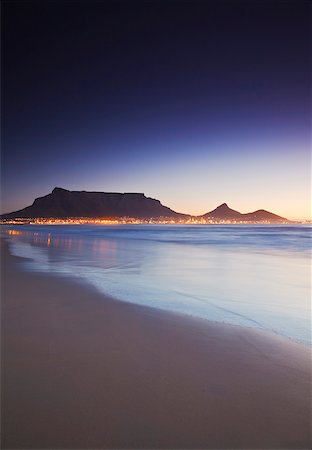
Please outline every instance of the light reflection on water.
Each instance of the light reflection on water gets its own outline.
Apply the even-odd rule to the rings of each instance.
[[[268,329],[304,342],[310,341],[310,250],[311,228],[301,226],[186,226],[121,226],[109,227],[81,226],[36,226],[4,227],[4,232],[8,231],[11,248],[16,255],[32,258],[25,266],[30,270],[55,272],[79,276],[106,293],[127,301],[184,313],[212,320]]]

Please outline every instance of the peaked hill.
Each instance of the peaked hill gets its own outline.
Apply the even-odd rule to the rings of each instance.
[[[225,202],[223,204],[219,206],[215,209],[208,213],[203,215],[203,217],[211,218],[226,219],[238,219],[241,217],[241,213],[230,208],[228,206]]]
[[[49,217],[54,218],[85,217],[123,217],[148,218],[153,217],[182,218],[186,216],[178,213],[162,205],[159,200],[146,197],[143,193],[111,193],[99,192],[71,191],[56,187],[51,193],[45,196],[35,199],[32,205],[18,211],[2,215],[2,218],[31,218],[40,217],[45,218]]]

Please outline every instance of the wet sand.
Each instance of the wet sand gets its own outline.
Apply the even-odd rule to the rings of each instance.
[[[1,259],[2,347],[2,449],[10,449],[129,449],[298,449],[311,447],[310,423],[311,419],[311,363],[310,350],[306,347],[270,333],[198,320],[114,300],[104,296],[92,288],[65,277],[24,272],[20,259],[10,255],[4,242]]]

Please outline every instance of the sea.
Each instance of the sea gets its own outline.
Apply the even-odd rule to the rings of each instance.
[[[24,270],[65,275],[80,279],[104,293],[123,301],[187,315],[207,320],[267,330],[311,346],[311,225],[143,225],[15,225],[2,227],[1,235],[7,238],[11,252],[15,255],[27,258],[22,263]]]

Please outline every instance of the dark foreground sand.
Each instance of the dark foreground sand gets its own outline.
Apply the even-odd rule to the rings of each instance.
[[[20,260],[9,255],[4,244],[2,265],[2,448],[45,449],[163,448],[172,449],[218,448],[261,449],[283,448],[288,449],[310,448],[310,354],[308,348],[270,334],[258,331],[194,320],[112,300],[74,281],[53,276],[24,273],[20,267]]]

